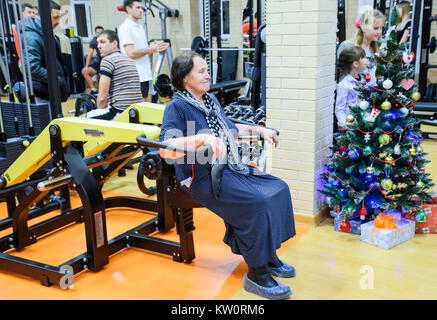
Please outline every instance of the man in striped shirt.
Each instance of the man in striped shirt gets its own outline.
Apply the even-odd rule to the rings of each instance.
[[[121,53],[119,47],[119,40],[116,32],[109,30],[105,30],[97,37],[98,49],[102,58],[100,66],[100,74],[99,87],[97,99],[97,109],[91,111],[86,114],[86,117],[97,119],[112,120],[126,108],[133,104],[143,102],[138,71],[133,61],[129,58]]]

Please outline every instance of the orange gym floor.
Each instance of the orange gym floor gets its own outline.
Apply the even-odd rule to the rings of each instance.
[[[171,257],[135,248],[127,248],[111,256],[109,263],[103,270],[96,272],[85,270],[75,276],[73,286],[66,291],[56,286],[48,287],[42,286],[38,280],[0,270],[0,300],[25,299],[101,300],[110,299],[122,300],[153,299],[181,300],[194,299],[229,299],[242,288],[242,278],[247,268],[241,257],[232,253],[222,240],[225,229],[223,221],[208,210],[195,208],[194,217],[196,229],[193,233],[196,257],[190,264],[174,262]],[[42,238],[18,253],[14,248],[6,253],[57,266],[86,251],[84,224],[74,224]],[[106,211],[108,240],[150,219],[153,215],[134,210],[122,209],[110,209]],[[297,236],[284,243],[278,252],[279,254],[288,247],[311,227],[297,225]],[[156,236],[171,240],[179,241],[174,229],[164,235],[154,234]],[[30,226],[50,216],[47,215],[30,221]],[[72,198],[72,207],[80,206],[77,196]],[[10,234],[12,230],[5,230],[0,233],[0,237]],[[1,214],[0,219],[4,217],[5,208],[2,202]],[[113,196],[117,193],[105,191],[104,196]]]

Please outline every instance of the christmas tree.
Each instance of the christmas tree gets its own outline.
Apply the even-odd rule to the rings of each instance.
[[[380,212],[388,212],[394,209],[410,211],[414,209],[418,210],[415,217],[419,221],[424,218],[420,202],[432,201],[432,197],[427,192],[434,185],[424,169],[429,161],[422,149],[421,143],[423,139],[417,120],[410,115],[415,103],[421,98],[414,81],[414,54],[408,52],[407,44],[396,44],[396,30],[391,26],[381,41],[381,53],[376,55],[376,83],[367,75],[358,83],[355,89],[359,92],[360,103],[349,106],[350,112],[347,118],[347,126],[334,134],[335,145],[330,146],[332,153],[328,158],[326,171],[322,173],[323,189],[319,191],[326,195],[330,208],[334,209],[344,220],[359,216],[364,221],[373,220]]]

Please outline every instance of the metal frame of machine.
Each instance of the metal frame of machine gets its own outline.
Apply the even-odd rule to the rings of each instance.
[[[0,269],[17,273],[37,279],[44,285],[49,286],[54,284],[66,289],[73,284],[73,276],[85,269],[100,271],[109,261],[109,257],[119,251],[129,246],[153,251],[172,256],[174,261],[189,263],[195,258],[192,232],[194,228],[193,221],[193,207],[202,207],[181,190],[172,171],[157,177],[157,201],[133,197],[113,197],[104,199],[100,190],[104,183],[140,151],[146,156],[149,147],[170,147],[153,140],[159,137],[160,128],[152,125],[139,124],[139,120],[149,114],[159,114],[147,106],[132,106],[123,113],[129,121],[112,121],[72,118],[54,119],[50,124],[0,178],[2,186],[0,197],[6,199],[9,217],[0,221],[0,230],[12,227],[13,233],[0,238]],[[21,250],[36,242],[38,238],[68,225],[81,222],[85,224],[86,251],[61,265],[55,266],[15,256],[8,251]],[[156,216],[112,239],[108,240],[106,230],[106,209],[114,207],[127,207],[157,213]],[[176,224],[180,242],[169,241],[149,235],[156,231],[167,232]],[[31,226],[28,225],[29,220],[57,209],[61,209],[59,215]],[[82,203],[81,207],[71,208],[69,187],[75,189],[79,195]],[[54,189],[60,191],[57,201],[41,204]],[[38,171],[41,165],[53,159],[53,168],[48,171]],[[183,148],[182,152],[195,152]]]

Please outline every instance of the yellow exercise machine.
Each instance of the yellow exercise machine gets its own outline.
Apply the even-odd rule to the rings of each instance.
[[[159,152],[148,148],[168,148],[186,153],[195,152],[205,152],[205,150],[189,150],[164,144],[158,141],[164,106],[150,103],[142,103],[129,107],[116,120],[110,121],[71,117],[53,120],[4,173],[0,178],[0,199],[5,199],[9,217],[0,220],[0,231],[12,227],[12,233],[0,239],[0,268],[40,280],[42,284],[48,286],[55,284],[67,289],[73,282],[73,275],[85,269],[97,271],[103,268],[109,261],[109,256],[128,246],[150,250],[172,256],[175,261],[189,263],[195,258],[192,232],[194,228],[193,221],[193,208],[201,206],[180,189],[171,166],[166,165],[159,157]],[[53,266],[4,253],[9,250],[20,250],[33,243],[40,237],[70,224],[81,222],[85,223],[86,252],[58,266]],[[135,197],[119,197],[103,198],[101,190],[103,183],[142,150],[142,164],[147,164],[148,177],[157,180],[157,201]],[[156,217],[110,240],[107,239],[105,210],[112,207],[124,207],[156,212]],[[164,240],[149,235],[157,230],[166,232],[176,225],[180,242]],[[27,221],[48,212],[61,209],[59,215],[36,224],[29,226]],[[83,206],[71,209],[70,189],[75,189],[80,197]],[[50,197],[56,201],[45,202]]]

